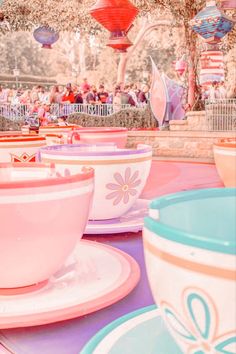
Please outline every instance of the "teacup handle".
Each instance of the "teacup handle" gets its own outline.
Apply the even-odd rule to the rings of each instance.
[[[69,132],[69,133],[67,137],[67,144],[73,144],[73,139],[76,138],[76,140],[80,140],[80,136],[78,132],[74,131],[73,131]]]

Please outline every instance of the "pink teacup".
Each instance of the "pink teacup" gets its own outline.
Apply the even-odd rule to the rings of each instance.
[[[1,229],[0,238],[1,260],[0,285],[0,294],[3,289],[26,287],[46,280],[61,268],[65,261],[72,251],[76,243],[82,237],[87,221],[93,193],[94,183],[94,173],[92,169],[83,170],[71,176],[67,170],[60,173],[53,167],[37,163],[33,164],[0,164],[0,211]]]
[[[49,125],[47,126],[41,126],[39,129],[39,134],[43,136],[55,134],[57,135],[61,135],[62,137],[61,143],[66,143],[68,139],[68,134],[75,129],[77,129],[80,127],[76,125]]]
[[[82,128],[76,129],[74,132],[70,132],[68,136],[68,142],[69,144],[76,143],[94,144],[99,143],[115,143],[118,148],[124,148],[127,142],[128,130],[127,128],[103,127],[93,127],[89,128]]]

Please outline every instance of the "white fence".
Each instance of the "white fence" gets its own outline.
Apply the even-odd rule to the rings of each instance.
[[[62,116],[66,116],[70,114],[77,113],[85,113],[90,115],[107,116],[124,109],[130,108],[130,105],[124,105],[102,104],[97,104],[93,105],[89,104],[52,104],[50,107],[50,112],[51,116],[56,118]],[[20,104],[18,105],[4,104],[0,104],[0,115],[11,120],[22,120],[30,116],[32,111],[32,105],[24,105]]]
[[[208,100],[205,102],[205,106],[207,122],[208,130],[211,131],[236,131],[236,99],[217,99],[215,100]]]

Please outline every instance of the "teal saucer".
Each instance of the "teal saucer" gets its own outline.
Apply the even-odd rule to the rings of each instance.
[[[79,354],[128,354],[132,353],[139,354],[182,354],[182,352],[169,334],[163,322],[159,311],[156,306],[151,306],[145,307],[128,314],[116,320],[105,327],[94,336],[86,345]]]

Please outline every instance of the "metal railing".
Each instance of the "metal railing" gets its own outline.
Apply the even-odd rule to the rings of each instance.
[[[130,108],[130,105],[125,104],[121,105],[105,104],[93,104],[95,105],[89,104],[50,104],[50,117],[57,118],[61,116],[66,116],[75,113],[85,113],[90,115],[107,116],[124,109]],[[21,120],[26,118],[30,116],[32,111],[33,105],[31,104],[17,104],[13,105],[9,104],[0,104],[0,116],[14,121],[17,120]]]
[[[205,102],[205,106],[207,123],[207,127],[209,131],[236,131],[236,99],[216,99],[214,100],[208,100]]]

